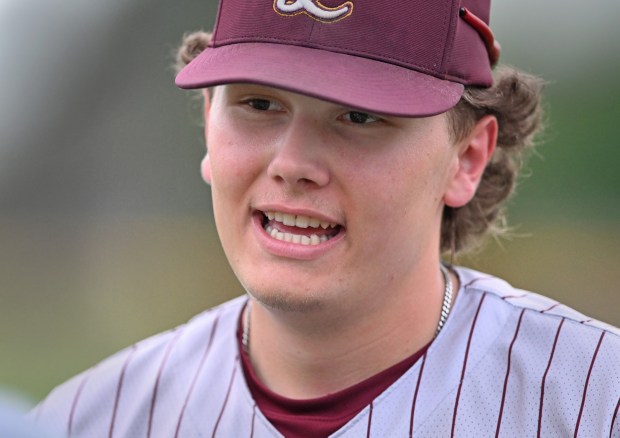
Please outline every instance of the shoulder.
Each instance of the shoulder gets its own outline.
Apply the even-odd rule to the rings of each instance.
[[[464,268],[455,268],[462,283],[455,307],[454,322],[461,322],[452,331],[452,352],[455,345],[461,348],[464,365],[461,371],[465,377],[461,395],[469,409],[474,412],[483,404],[482,400],[493,400],[493,406],[512,407],[502,411],[508,424],[519,424],[518,403],[513,406],[518,410],[513,412],[512,403],[519,399],[533,407],[529,418],[543,430],[547,427],[570,427],[592,436],[607,433],[615,418],[620,401],[620,336],[617,328],[588,317],[561,303],[539,294],[515,288],[501,279]]]
[[[182,406],[197,372],[203,368],[205,360],[217,361],[219,367],[232,367],[237,354],[235,336],[239,315],[247,299],[240,297],[197,315],[185,324],[143,340],[111,356],[53,390],[47,398],[31,413],[31,417],[61,433],[70,433],[74,436],[95,431],[111,433],[114,428],[121,428],[131,434],[146,432],[151,428],[155,409],[169,410],[171,406]],[[134,424],[121,424],[129,420]]]
[[[461,288],[462,292],[471,299],[475,296],[479,297],[486,296],[490,297],[495,307],[505,307],[510,309],[514,312],[526,312],[539,315],[534,318],[551,323],[558,323],[562,320],[569,324],[576,324],[584,327],[586,331],[590,329],[599,333],[605,332],[617,340],[620,336],[620,329],[611,325],[587,316],[568,306],[544,295],[514,287],[504,280],[497,277],[470,269],[459,267],[455,269],[462,283]]]
[[[463,301],[477,303],[480,308],[480,318],[490,320],[498,325],[488,336],[508,336],[507,340],[513,341],[510,335],[522,343],[527,342],[530,346],[539,345],[547,350],[552,340],[551,348],[558,347],[558,343],[571,343],[570,351],[573,360],[577,360],[582,354],[588,357],[597,347],[610,353],[610,359],[620,354],[620,330],[613,326],[589,317],[562,303],[537,293],[516,288],[502,279],[465,268],[456,268],[462,284],[460,293]]]

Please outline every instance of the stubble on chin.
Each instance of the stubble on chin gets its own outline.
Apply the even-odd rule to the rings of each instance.
[[[252,291],[246,288],[249,295],[264,306],[275,311],[291,313],[305,313],[314,312],[322,309],[325,305],[324,299],[323,301],[311,291],[307,291],[301,296],[293,294],[288,291]]]

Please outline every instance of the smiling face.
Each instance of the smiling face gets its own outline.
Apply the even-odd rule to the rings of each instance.
[[[207,156],[202,165],[203,178],[211,184],[215,219],[224,250],[236,275],[251,295],[271,308],[299,311],[335,306],[343,310],[357,303],[375,307],[387,298],[409,295],[422,275],[436,275],[439,252],[439,228],[444,201],[459,204],[462,188],[457,183],[460,167],[459,150],[450,140],[445,114],[426,118],[403,118],[378,116],[356,111],[336,104],[272,88],[253,85],[236,84],[217,87],[206,113]]]

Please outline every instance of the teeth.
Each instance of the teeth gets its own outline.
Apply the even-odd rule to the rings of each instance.
[[[288,226],[304,229],[311,228],[319,229],[319,227],[323,229],[333,229],[339,226],[338,224],[322,221],[316,218],[302,215],[294,215],[275,211],[263,212],[268,220],[278,222]],[[318,245],[327,241],[332,237],[325,235],[319,236],[313,233],[309,236],[295,233],[282,232],[268,224],[265,228],[266,232],[274,239],[286,242],[304,245]]]
[[[283,232],[279,232],[277,229],[270,226],[267,226],[265,230],[271,237],[277,240],[304,245],[313,246],[327,241],[331,238],[326,235],[320,236],[320,237],[314,234],[308,237],[309,236],[295,234]]]
[[[278,212],[264,212],[265,216],[270,220],[274,220],[288,226],[295,226],[299,228],[318,228],[320,227],[324,229],[332,228],[332,229],[338,226],[338,224],[331,223],[307,216],[301,215],[295,215]]]
[[[295,226],[296,222],[296,219],[295,215],[287,214],[283,214],[282,221],[285,224],[283,225],[291,226]]]
[[[295,226],[301,228],[306,228],[308,227],[310,222],[310,218],[306,216],[297,216],[295,222]]]

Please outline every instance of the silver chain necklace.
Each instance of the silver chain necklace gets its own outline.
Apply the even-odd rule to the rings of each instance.
[[[441,312],[440,317],[435,333],[435,338],[442,329],[447,319],[451,309],[452,298],[453,292],[453,286],[451,277],[449,272],[447,268],[442,264],[440,264],[440,268],[443,275],[445,284],[444,289],[444,293]]]
[[[453,290],[453,283],[448,269],[442,264],[439,265],[444,279],[444,290],[443,299],[440,317],[434,336],[436,337],[442,329],[447,319],[451,309]],[[250,319],[251,301],[248,300],[245,310],[242,337],[242,345],[246,353],[249,354]]]

